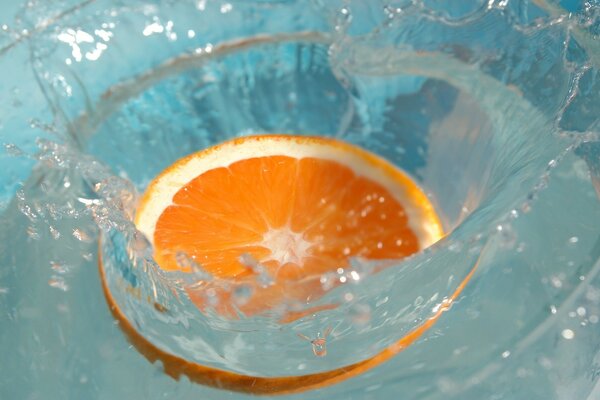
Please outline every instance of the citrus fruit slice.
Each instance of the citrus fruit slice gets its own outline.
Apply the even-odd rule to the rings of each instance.
[[[408,175],[383,159],[355,146],[334,139],[280,135],[264,135],[239,138],[193,154],[175,163],[151,182],[139,205],[136,215],[136,226],[153,244],[155,261],[164,270],[190,272],[189,264],[181,262],[182,255],[190,262],[198,265],[220,282],[246,283],[249,296],[234,306],[246,315],[261,314],[282,304],[309,304],[322,296],[325,291],[319,279],[324,275],[349,268],[351,258],[370,260],[397,260],[419,251],[439,239],[444,233],[433,207],[424,193]],[[232,292],[207,279],[187,289],[192,301],[202,310],[209,304],[208,293],[212,296],[212,304],[221,315],[234,316]],[[270,282],[258,284],[260,274],[266,275]]]

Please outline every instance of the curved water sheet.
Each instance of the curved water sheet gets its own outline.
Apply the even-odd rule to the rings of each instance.
[[[403,392],[406,398],[594,398],[600,311],[599,182],[597,6],[545,1],[446,3],[432,1],[344,2],[245,1],[135,2],[92,1],[51,4],[30,2],[7,12],[0,38],[3,96],[8,107],[0,114],[4,193],[0,282],[0,345],[6,358],[0,383],[2,398],[160,398],[234,398],[247,396],[194,383],[252,393],[303,392],[301,398],[389,398]],[[148,242],[131,224],[139,194],[156,174],[180,157],[232,137],[265,132],[332,135],[382,155],[411,174],[430,195],[448,234],[435,245],[401,262],[376,264],[355,260],[352,268],[319,278],[329,292],[314,304],[291,304],[256,318],[227,319],[210,310],[202,314],[186,297],[185,287],[205,277],[199,265],[196,274],[168,274],[154,264]],[[230,283],[234,301],[244,302],[252,293]],[[97,271],[97,256],[102,258],[101,278]],[[290,311],[301,317],[282,319]]]

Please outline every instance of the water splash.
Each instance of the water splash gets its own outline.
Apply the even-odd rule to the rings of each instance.
[[[328,33],[230,42],[168,16],[169,3],[149,11],[140,2],[80,17],[81,29],[65,25],[46,35],[45,28],[52,25],[43,8],[26,11],[34,25],[25,28],[25,22],[7,24],[13,52],[27,39],[38,52],[59,35],[60,68],[42,53],[33,56],[41,90],[48,95],[55,116],[31,120],[30,127],[52,138],[37,140],[36,149],[4,139],[6,153],[12,159],[27,159],[39,165],[32,175],[42,193],[38,198],[26,184],[16,191],[15,206],[26,222],[25,234],[32,242],[44,244],[47,238],[66,249],[71,240],[83,247],[80,256],[89,261],[99,232],[105,237],[103,254],[115,255],[115,286],[124,292],[119,304],[127,305],[140,329],[165,347],[196,360],[245,372],[255,363],[253,346],[264,343],[265,374],[295,372],[300,360],[306,360],[306,348],[289,344],[296,331],[314,332],[336,320],[336,348],[362,350],[341,355],[332,350],[319,367],[304,361],[304,372],[320,371],[372,355],[447,305],[447,295],[461,281],[464,271],[446,271],[441,264],[457,265],[462,258],[485,265],[480,282],[464,300],[465,314],[451,310],[457,324],[485,320],[485,307],[501,316],[509,312],[470,299],[482,299],[489,279],[501,282],[498,264],[508,253],[507,265],[523,263],[533,276],[545,276],[556,312],[549,315],[560,316],[565,293],[582,287],[595,277],[590,263],[574,256],[559,262],[578,270],[575,284],[565,271],[537,271],[542,262],[527,221],[540,221],[539,211],[552,202],[545,198],[559,179],[556,174],[579,156],[589,169],[592,186],[600,194],[594,149],[598,125],[594,112],[598,51],[593,31],[599,12],[588,4],[571,14],[548,1],[523,2],[503,1],[478,2],[471,6],[444,6],[424,1],[383,2],[374,7],[355,1],[332,2],[314,1],[312,7],[325,11]],[[481,192],[452,198],[463,214],[448,210],[451,237],[391,270],[386,264],[352,260],[352,266],[320,277],[320,287],[330,296],[313,305],[321,310],[305,313],[307,304],[285,304],[271,316],[253,320],[239,313],[236,322],[219,315],[220,298],[214,288],[206,289],[206,302],[213,308],[202,315],[190,303],[186,287],[216,280],[191,258],[182,253],[179,265],[192,273],[163,272],[153,261],[151,244],[132,225],[138,193],[155,173],[181,155],[233,135],[274,129],[309,131],[315,124],[296,109],[310,98],[329,99],[333,106],[319,113],[336,115],[320,133],[333,134],[381,153],[408,167],[434,191],[436,184],[422,171],[435,154],[451,153],[453,142],[443,142],[439,151],[409,135],[408,129],[424,134],[461,119],[460,107],[475,103],[492,122],[498,147],[510,147],[481,178]],[[84,69],[101,71],[125,35],[121,18],[127,18],[128,8],[144,12],[130,18],[137,34],[173,47],[168,57],[182,53],[155,69],[156,61],[108,81],[94,85]],[[286,53],[308,54],[296,63],[303,74],[268,83],[291,93],[281,82],[295,82],[292,93],[265,111],[257,103],[245,104],[249,94],[265,89],[251,82],[261,74],[242,74],[243,86],[228,71],[244,71],[249,62],[225,56],[248,50],[248,59],[265,54],[286,72]],[[69,294],[74,290],[78,266],[57,258],[46,264],[51,288]],[[196,10],[231,19],[251,7],[235,2],[214,5],[197,1]],[[444,393],[467,396],[491,369],[483,370],[462,386],[444,375],[438,383]],[[593,229],[578,225],[580,232],[571,232],[559,242],[568,248],[593,249]],[[246,283],[229,287],[231,305],[239,311],[257,293]],[[271,287],[274,278],[254,259],[246,257],[241,260],[253,272],[261,288]],[[492,350],[507,364],[522,354],[529,337],[523,332],[523,344]],[[469,28],[480,33],[497,25],[504,28],[496,41],[470,43]],[[436,110],[443,102],[418,103],[423,98],[457,99],[447,114],[422,114],[419,109]],[[460,343],[444,326],[426,338],[427,343]],[[414,115],[435,120],[432,125],[407,124],[401,114],[415,104]],[[555,333],[566,341],[579,341],[582,327],[564,326]],[[470,192],[449,167],[451,160],[442,158],[440,171],[457,181],[457,192]],[[585,309],[591,325],[599,313],[591,285]],[[326,355],[325,334],[310,340],[314,355]],[[22,110],[26,91],[18,89],[10,93],[12,108]],[[275,321],[289,311],[300,313],[290,329]],[[216,119],[225,103],[244,118]],[[477,141],[477,128],[460,125],[468,138],[458,144]],[[183,104],[176,99],[186,98],[190,81],[195,83],[196,101]],[[582,215],[595,215],[591,204],[579,198]],[[314,73],[322,90],[310,92],[310,73]],[[149,161],[140,148],[166,155]],[[498,171],[512,171],[518,178],[503,181]],[[510,312],[519,323],[526,321],[518,306]],[[418,33],[425,25],[436,31],[431,38]],[[533,76],[519,73],[519,68],[540,68]],[[399,376],[410,377],[412,373],[395,363]],[[533,152],[540,143],[548,146],[542,157]],[[503,330],[517,334],[522,332],[507,322]],[[310,43],[298,47],[281,45],[299,40]],[[252,52],[251,47],[266,44],[272,49]],[[540,357],[540,367],[559,364]],[[275,356],[289,354],[289,366]],[[465,172],[480,163],[467,161]],[[451,254],[440,260],[435,256],[448,250]],[[10,286],[1,296],[11,295],[16,291]],[[182,45],[184,39],[195,41],[190,46]],[[456,38],[456,43],[446,43],[446,37]],[[521,55],[530,53],[533,64]],[[504,193],[519,192],[517,199]],[[148,168],[135,168],[142,161]],[[474,101],[461,103],[469,95]],[[185,144],[178,140],[189,135]]]

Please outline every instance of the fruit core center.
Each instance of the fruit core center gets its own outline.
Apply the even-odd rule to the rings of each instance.
[[[313,244],[305,239],[303,233],[294,232],[288,227],[282,227],[280,228],[271,228],[263,235],[263,239],[260,245],[268,249],[272,253],[262,262],[271,261],[275,261],[282,265],[292,263],[301,266],[304,259],[310,255],[309,251]]]

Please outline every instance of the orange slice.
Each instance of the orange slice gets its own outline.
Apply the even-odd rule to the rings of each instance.
[[[348,269],[352,258],[371,260],[398,260],[416,252],[438,240],[444,233],[433,207],[424,193],[408,175],[381,158],[352,145],[333,139],[279,135],[264,135],[239,138],[191,155],[177,162],[162,173],[149,185],[136,213],[136,227],[152,241],[156,263],[165,270],[190,272],[189,265],[179,262],[182,254],[216,279],[198,283],[187,290],[191,299],[203,311],[209,304],[206,294],[210,292],[216,311],[225,316],[234,316],[232,292],[215,283],[225,281],[247,285],[251,295],[235,307],[246,315],[260,314],[284,304],[309,304],[322,296],[325,291],[320,282],[321,275]],[[269,285],[259,284],[259,269],[271,279]]]

